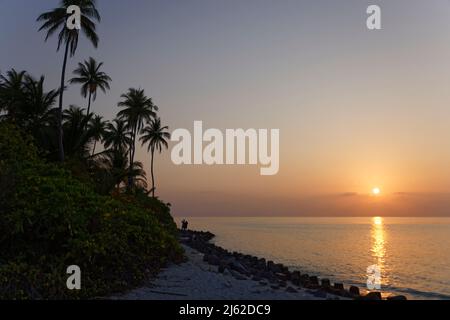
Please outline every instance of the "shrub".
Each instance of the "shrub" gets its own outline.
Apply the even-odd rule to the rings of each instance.
[[[138,201],[121,201],[108,196],[99,196],[88,186],[73,178],[68,171],[54,164],[46,163],[39,158],[31,140],[23,136],[17,129],[5,124],[0,125],[0,299],[46,299],[89,298],[106,295],[126,288],[138,285],[147,277],[155,273],[169,260],[175,261],[181,258],[182,251],[176,240],[169,208],[161,202],[142,198]],[[78,265],[82,271],[82,291],[69,291],[66,286],[66,268],[71,265]]]

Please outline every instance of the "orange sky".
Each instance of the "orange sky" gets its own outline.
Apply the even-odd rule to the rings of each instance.
[[[110,120],[118,111],[117,104],[121,94],[131,87],[142,87],[159,107],[162,122],[173,130],[179,128],[192,129],[195,120],[203,121],[205,128],[232,129],[239,128],[280,129],[280,170],[277,176],[261,177],[257,166],[176,167],[170,160],[170,151],[156,158],[157,195],[173,204],[174,213],[179,216],[200,215],[310,215],[335,216],[450,215],[450,2],[441,0],[408,0],[386,1],[382,3],[383,30],[369,31],[366,27],[366,8],[374,1],[364,0],[267,1],[261,0],[231,1],[226,0],[156,1],[133,1],[133,6],[117,0],[99,1],[103,20],[99,27],[100,45],[97,51],[85,41],[81,41],[77,54],[68,64],[68,70],[73,70],[79,61],[90,56],[104,62],[104,70],[114,79],[107,95],[100,94],[92,109]],[[48,87],[58,88],[61,54],[55,52],[55,41],[45,44],[35,22],[37,15],[53,6],[56,1],[1,1],[0,11],[5,13],[0,21],[2,49],[0,53],[1,69],[24,69],[36,76],[45,74]],[[65,96],[69,104],[85,105],[77,87],[69,87]],[[149,173],[150,157],[143,148],[137,154]],[[377,199],[367,196],[375,185],[381,188],[383,194]]]

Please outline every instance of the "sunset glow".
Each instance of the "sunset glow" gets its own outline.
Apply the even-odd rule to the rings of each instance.
[[[380,195],[381,193],[381,192],[380,188],[376,187],[372,189],[372,194],[376,196]]]
[[[383,223],[383,219],[380,217],[374,217],[373,220],[373,224],[376,225],[382,225]]]

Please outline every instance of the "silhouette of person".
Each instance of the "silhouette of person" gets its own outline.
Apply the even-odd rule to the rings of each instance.
[[[188,229],[188,221],[184,219],[183,218],[182,225],[182,230],[185,231]]]

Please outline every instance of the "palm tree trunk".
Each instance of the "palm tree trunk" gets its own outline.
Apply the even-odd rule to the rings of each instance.
[[[133,135],[132,140],[132,144],[130,148],[130,157],[129,172],[129,176],[128,180],[130,192],[134,183],[132,175],[134,161],[135,153],[135,144],[136,138],[137,124],[136,124],[133,129],[132,134]]]
[[[154,148],[152,148],[151,153],[151,169],[152,187],[152,195],[154,199],[155,197],[155,185],[154,168]]]
[[[68,56],[69,46],[69,41],[67,41],[66,44],[65,52],[62,70],[61,79],[60,93],[59,100],[59,106],[57,114],[58,138],[58,154],[59,160],[60,162],[64,162],[64,156],[63,133],[62,121],[63,105],[63,99],[65,84],[65,76]]]
[[[88,106],[87,112],[87,116],[89,116],[90,112],[91,105],[91,101],[92,93],[90,89],[89,91]]]
[[[95,151],[97,142],[97,140],[95,140],[93,148],[92,155],[93,157],[95,155]]]

